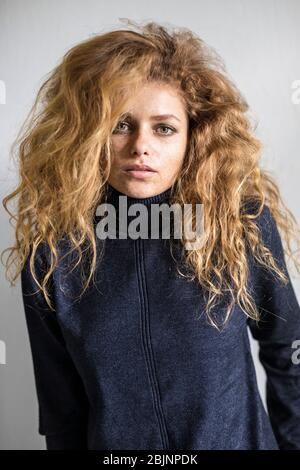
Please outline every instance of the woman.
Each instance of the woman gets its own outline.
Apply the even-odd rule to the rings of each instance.
[[[299,233],[294,216],[283,204],[276,181],[259,167],[262,144],[254,135],[247,115],[248,105],[235,86],[226,76],[220,59],[201,39],[186,29],[170,31],[154,22],[141,27],[112,31],[89,39],[69,50],[39,91],[32,113],[32,120],[17,142],[21,179],[18,188],[3,201],[6,209],[10,199],[18,196],[16,242],[7,261],[16,253],[18,271],[13,279],[21,272],[23,299],[31,347],[39,408],[39,433],[45,436],[48,449],[300,449],[300,367],[295,358],[295,346],[300,338],[300,308],[287,270],[279,228],[285,235],[288,250],[299,272],[299,264],[291,254],[290,237]],[[154,225],[150,210],[158,204],[158,208],[202,204],[204,223],[200,246],[189,244],[185,226],[181,237],[164,237],[160,227],[153,238],[147,236]],[[267,414],[259,394],[247,331],[248,327],[260,346],[260,358],[267,375]],[[136,203],[147,210],[147,225],[142,236],[125,236],[133,227]],[[105,237],[103,204],[116,217],[116,235]],[[128,211],[125,218],[121,214],[120,203],[125,198]],[[193,211],[189,216],[190,225],[195,229],[196,219]]]

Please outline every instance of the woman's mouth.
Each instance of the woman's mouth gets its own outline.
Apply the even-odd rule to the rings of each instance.
[[[133,169],[129,169],[127,170],[123,170],[123,171],[127,176],[140,179],[151,178],[157,172],[153,170],[145,170]]]

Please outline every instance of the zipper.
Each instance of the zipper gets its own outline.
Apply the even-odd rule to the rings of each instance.
[[[169,440],[167,432],[165,420],[162,408],[158,383],[157,378],[151,340],[149,311],[148,296],[145,271],[144,248],[143,239],[139,238],[135,240],[135,254],[139,289],[141,304],[141,321],[140,325],[142,341],[151,388],[155,411],[159,427],[161,440],[163,449],[169,449]]]

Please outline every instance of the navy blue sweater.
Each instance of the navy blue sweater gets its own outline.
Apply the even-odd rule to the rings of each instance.
[[[104,241],[97,238],[98,247],[104,250],[95,275],[95,280],[80,299],[79,294],[83,286],[79,266],[66,276],[76,258],[73,253],[61,260],[52,277],[50,290],[56,311],[52,313],[39,290],[31,277],[27,260],[21,275],[23,299],[32,355],[39,410],[39,433],[45,436],[47,449],[146,449],[150,450],[163,449],[185,450],[194,449],[300,449],[300,365],[292,358],[294,341],[300,340],[300,309],[291,281],[285,287],[275,276],[249,259],[251,292],[264,319],[257,325],[236,305],[227,326],[220,332],[209,324],[204,313],[204,294],[197,281],[189,281],[179,276],[175,268],[175,260],[170,251],[170,241],[166,239],[108,239]],[[288,276],[280,235],[268,208],[264,206],[262,214],[256,219],[264,241]],[[264,407],[259,393],[248,335],[248,326],[259,345],[259,356],[267,375],[267,412]],[[127,205],[137,202],[150,206],[161,202],[168,203],[171,188],[158,195],[144,199],[127,198]],[[44,272],[49,264],[49,253],[43,243],[34,263],[38,277]],[[109,186],[108,201],[118,209],[120,192]],[[70,247],[63,239],[59,245],[59,253],[63,256]]]

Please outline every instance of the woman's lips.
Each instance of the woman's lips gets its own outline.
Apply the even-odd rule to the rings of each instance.
[[[128,176],[129,176],[140,179],[149,178],[153,176],[156,172],[157,171],[143,170],[123,170],[124,173]]]

